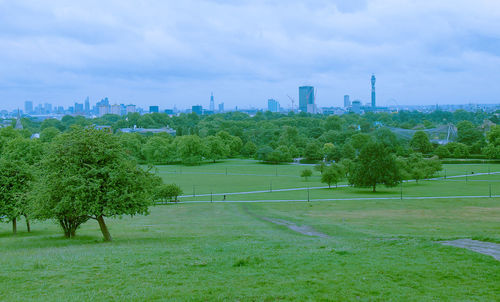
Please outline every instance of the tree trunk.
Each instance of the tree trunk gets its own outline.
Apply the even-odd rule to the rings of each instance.
[[[101,215],[102,216],[98,216],[97,219],[98,222],[102,233],[104,238],[104,241],[112,241],[112,239],[108,229],[105,223],[103,216]]]
[[[12,221],[12,226],[13,234],[17,234],[17,218],[13,218]]]
[[[25,216],[27,229],[27,232],[30,232],[31,231],[30,227],[30,223],[29,219]]]
[[[373,187],[373,192],[376,192],[376,184],[374,184]]]

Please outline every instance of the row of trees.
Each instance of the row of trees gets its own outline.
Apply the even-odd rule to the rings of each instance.
[[[0,136],[2,149],[0,155],[0,217],[12,222],[14,234],[17,230],[16,221],[21,216],[25,217],[29,227],[29,219],[45,220],[50,219],[57,221],[62,228],[66,237],[74,237],[79,226],[91,219],[97,221],[105,240],[110,242],[111,236],[104,218],[126,215],[148,214],[148,207],[153,203],[155,190],[161,183],[161,179],[148,171],[140,168],[135,161],[131,159],[116,136],[91,128],[76,128],[58,136],[50,143],[24,138],[12,128],[0,129]]]
[[[167,148],[171,141],[163,141],[160,148],[155,148],[161,139],[148,143],[151,139],[160,135],[149,136],[129,134],[123,134],[123,141],[137,160],[144,163],[195,162],[201,159],[214,160],[220,158],[240,156],[247,157],[255,157],[268,162],[286,162],[293,158],[304,157],[310,160],[322,159],[326,155],[337,160],[359,153],[359,142],[365,139],[363,135],[378,137],[384,136],[399,156],[407,156],[413,151],[425,154],[437,154],[452,157],[464,156],[464,144],[467,148],[466,155],[495,157],[498,152],[492,152],[493,148],[487,148],[491,142],[485,132],[488,127],[483,128],[485,119],[491,123],[499,123],[497,114],[488,114],[479,111],[474,113],[458,110],[453,113],[437,111],[429,114],[404,111],[396,113],[368,113],[364,115],[347,114],[342,116],[325,116],[321,115],[261,113],[252,116],[239,112],[202,116],[194,114],[183,114],[171,117],[165,114],[130,114],[125,117],[110,115],[95,119],[87,119],[80,117],[65,116],[62,120],[48,119],[40,123],[24,118],[25,136],[39,131],[41,141],[49,141],[62,132],[68,131],[73,126],[86,127],[93,124],[112,126],[113,130],[125,127],[134,127],[157,128],[170,126],[177,130],[177,136],[198,136],[200,141],[193,137],[185,140],[194,148],[184,148],[182,152],[178,152],[181,148],[177,143]],[[454,145],[447,149],[454,149],[449,155],[436,145],[431,143],[428,136],[424,137],[426,141],[416,144],[389,131],[385,126],[422,130],[442,125],[446,125],[451,122],[457,124],[458,136],[455,142],[461,144],[456,154]],[[219,133],[225,133],[234,138],[232,143],[224,137],[220,137]],[[325,153],[323,149],[325,144],[333,144]],[[425,132],[417,132],[416,136],[423,136]],[[223,147],[217,137],[223,138]]]
[[[329,188],[332,184],[336,184],[343,179],[347,179],[349,183],[357,187],[371,187],[375,193],[377,184],[383,184],[389,187],[395,186],[404,180],[414,180],[418,183],[419,180],[434,177],[437,172],[442,170],[442,165],[437,157],[429,159],[425,158],[421,153],[413,153],[407,158],[401,157],[397,157],[382,143],[378,141],[369,141],[361,150],[359,154],[354,160],[344,159],[337,163],[333,163],[329,165],[322,163],[316,166],[316,169],[321,172],[321,182],[328,184]],[[304,169],[301,173],[301,177],[307,178],[312,175],[311,169]]]

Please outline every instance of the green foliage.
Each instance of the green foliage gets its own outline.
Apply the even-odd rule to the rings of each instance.
[[[311,177],[313,173],[312,169],[306,168],[301,171],[300,176],[306,180],[307,181],[309,177]]]
[[[183,193],[182,189],[176,184],[162,184],[155,189],[155,195],[156,199],[160,199],[164,202],[177,202],[178,200],[178,196],[182,195]]]
[[[241,151],[241,153],[242,155],[247,157],[250,158],[254,157],[257,151],[257,146],[252,141],[248,141],[243,147]]]
[[[220,159],[227,158],[231,151],[230,146],[223,141],[223,139],[219,136],[209,136],[205,138],[204,137],[203,143],[204,141],[205,146],[204,148],[206,153],[205,158],[209,159],[215,162]]]
[[[358,187],[372,187],[375,193],[377,184],[383,184],[389,187],[397,185],[401,179],[401,176],[394,155],[388,152],[384,147],[382,143],[376,142],[369,142],[361,151],[355,162],[355,166],[349,177],[349,182]]]
[[[103,218],[125,215],[147,214],[152,201],[152,190],[159,180],[152,174],[139,168],[128,156],[116,137],[103,131],[89,129],[78,129],[62,134],[53,141],[46,155],[41,162],[41,172],[40,179],[32,195],[36,217],[54,219],[59,222],[65,232],[65,237],[73,237],[78,227],[90,218],[98,221],[105,240],[112,240]]]
[[[488,144],[483,148],[483,152],[488,158],[493,159],[500,159],[500,126],[496,125],[491,128],[487,135]]]
[[[149,164],[166,164],[174,162],[177,159],[176,152],[172,137],[169,135],[155,135],[150,138],[147,141],[144,145],[142,151],[142,153]],[[137,143],[134,137],[130,137],[131,141],[127,145],[130,149],[132,154],[137,154],[137,152],[135,149],[134,142]],[[135,156],[137,159],[137,155]]]
[[[40,140],[45,143],[49,143],[50,142],[62,132],[57,128],[55,127],[47,127],[43,129],[40,134]]]
[[[181,160],[184,164],[199,164],[202,160],[204,154],[206,154],[205,147],[202,141],[199,136],[195,135],[189,135],[185,136],[177,137],[175,141],[177,147],[177,151],[179,156]]]
[[[321,182],[324,183],[328,184],[329,188],[334,182],[336,184],[344,178],[344,173],[345,173],[342,165],[333,163],[329,166],[326,167],[323,172],[321,176]]]
[[[429,153],[433,150],[433,147],[426,132],[422,131],[416,131],[413,137],[410,142],[410,146],[417,152],[424,153],[424,154]]]
[[[437,158],[425,159],[421,153],[412,153],[409,158],[398,158],[398,164],[402,178],[408,180],[408,179],[415,180],[418,184],[418,181],[422,179],[434,177],[436,173],[442,170],[442,166],[440,161]]]
[[[457,141],[464,144],[468,146],[472,146],[475,144],[479,144],[479,147],[482,147],[485,143],[485,139],[483,134],[479,128],[475,126],[472,122],[464,120],[457,124]]]
[[[313,140],[308,143],[305,149],[305,153],[304,155],[306,159],[311,160],[322,160],[324,156],[321,144],[316,140]]]
[[[452,155],[451,154],[449,150],[448,147],[444,146],[445,145],[440,145],[434,150],[434,154],[438,156],[438,157],[442,159],[444,158],[448,158]]]
[[[27,192],[29,192],[33,178],[31,171],[28,165],[19,160],[13,160],[2,158],[0,161],[0,217],[5,216],[9,219],[8,220],[13,222],[13,231],[16,232],[15,225],[15,220],[22,215],[27,215],[28,204],[26,197]]]

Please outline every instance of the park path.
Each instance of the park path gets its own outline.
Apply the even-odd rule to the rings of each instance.
[[[377,197],[355,198],[341,198],[319,199],[310,199],[309,201],[313,202],[326,201],[352,201],[375,200],[414,200],[437,199],[453,199],[468,198],[466,199],[475,198],[499,198],[500,195],[476,195],[474,196],[435,196],[415,197],[411,197],[407,196],[402,198],[400,197]],[[178,203],[259,203],[282,202],[307,202],[307,199],[284,199],[280,200],[279,199],[275,200],[224,200],[212,201],[208,200],[196,201],[182,201]]]
[[[263,190],[236,192],[200,194],[194,195],[197,197],[221,196],[228,195],[240,195],[253,194],[275,192],[298,191],[306,190],[310,190],[323,189],[330,188],[327,186],[318,186],[314,187],[291,188],[283,189]],[[500,174],[500,172],[488,172],[484,173],[478,173],[466,175],[459,175],[443,177],[430,178],[426,180],[441,180],[451,178],[471,177],[485,175],[493,175]],[[178,198],[186,198],[193,197],[193,195],[183,195]],[[342,185],[334,186],[336,187],[349,187],[348,183]],[[406,180],[402,182],[408,183],[410,182],[414,182],[417,180]],[[357,200],[355,199],[344,199],[347,200]],[[375,198],[367,198],[370,199],[377,199]],[[400,199],[398,198],[391,198],[394,199]]]
[[[330,238],[330,236],[315,230],[311,227],[306,225],[299,226],[293,222],[281,219],[274,218],[270,218],[258,215],[250,211],[246,205],[243,205],[243,211],[247,214],[255,218],[269,222],[277,225],[284,226],[293,231],[307,236],[325,238]]]
[[[440,241],[439,243],[444,245],[451,246],[468,249],[473,251],[479,253],[491,256],[496,260],[500,261],[500,244],[478,241],[479,240],[463,239],[457,239],[459,240],[445,241]]]

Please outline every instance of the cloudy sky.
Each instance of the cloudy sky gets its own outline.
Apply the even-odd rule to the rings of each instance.
[[[211,91],[215,94],[216,102],[224,102],[227,107],[266,107],[268,97],[278,99],[283,107],[291,106],[287,95],[298,99],[298,86],[306,84],[317,87],[317,103],[321,106],[341,106],[344,93],[367,102],[370,96],[370,75],[376,73],[378,103],[382,105],[407,104],[500,103],[500,0],[311,0],[307,1],[289,0],[219,0],[107,1],[103,0],[69,1],[56,0],[46,1],[0,0],[0,107],[13,109],[28,100],[38,103],[47,102],[67,106],[88,96],[93,103],[106,96],[114,103],[133,103],[143,106],[158,105],[162,108],[187,108],[194,104],[208,105]]]

